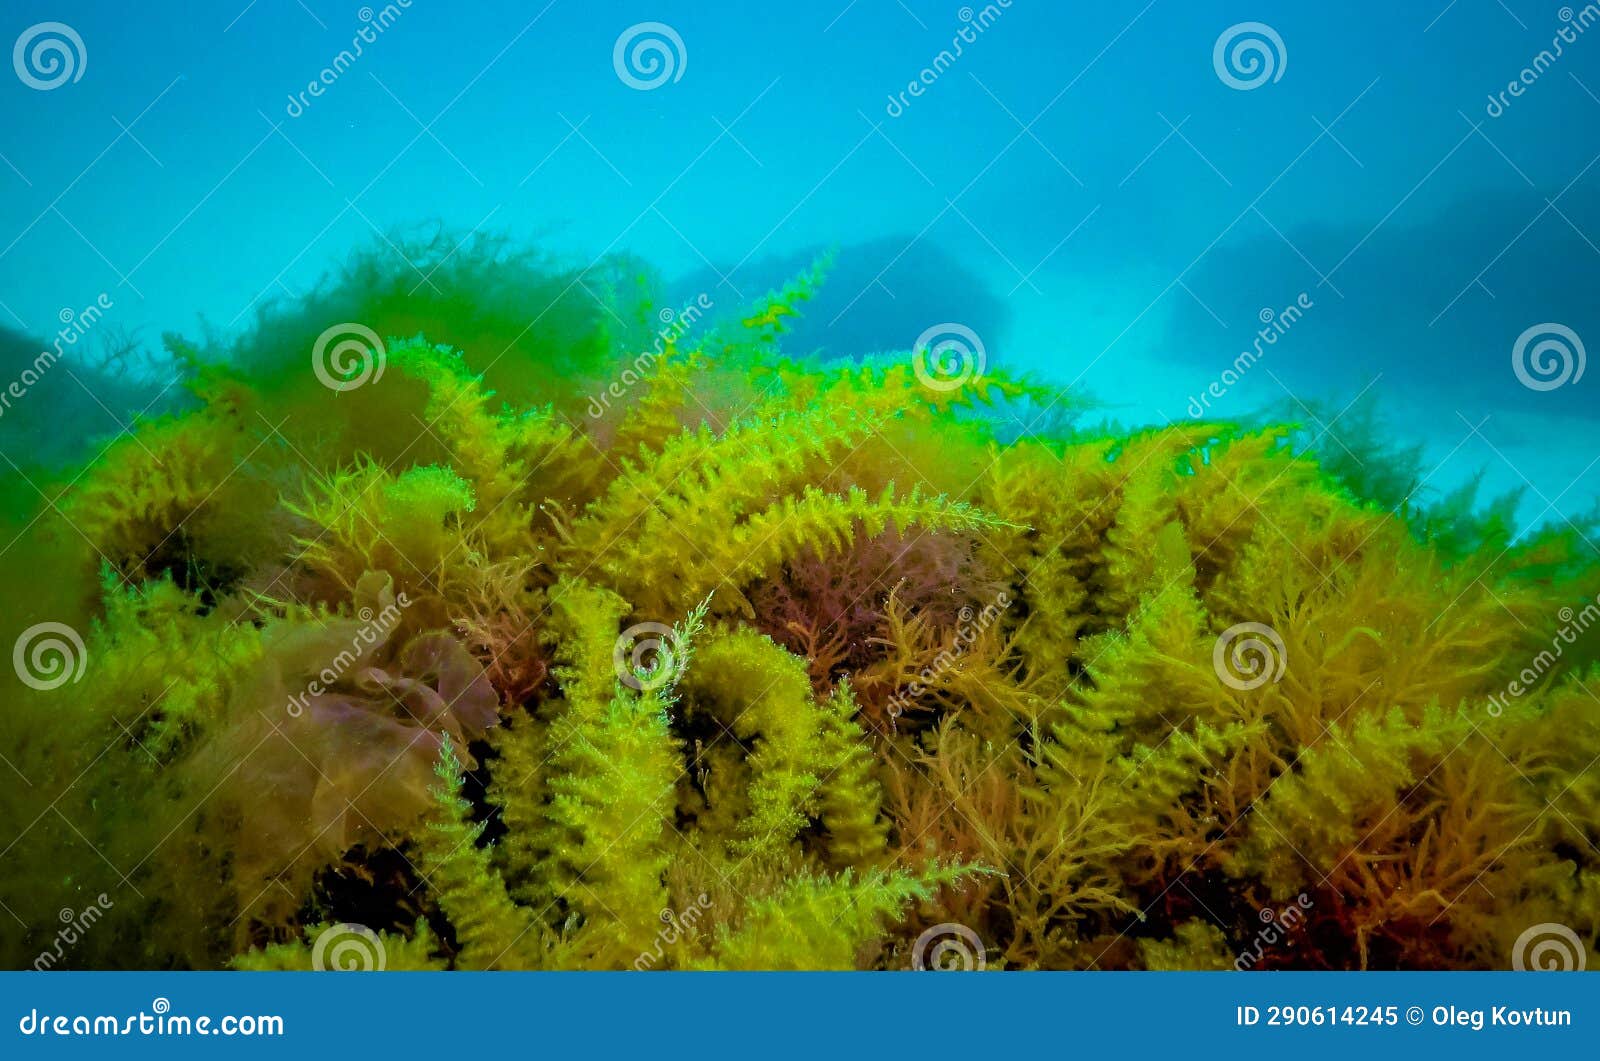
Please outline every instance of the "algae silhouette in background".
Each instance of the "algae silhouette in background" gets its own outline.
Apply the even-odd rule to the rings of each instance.
[[[819,260],[827,263],[824,282],[800,316],[788,322],[784,347],[791,356],[816,353],[835,358],[854,358],[905,349],[930,325],[955,320],[972,329],[991,347],[1002,349],[1011,324],[1006,301],[991,291],[978,272],[957,255],[913,233],[904,234],[840,246],[817,246],[701,270],[675,280],[670,286],[685,302],[703,293],[718,306],[738,304],[807,272]]]
[[[1600,579],[1584,525],[1513,532],[1463,499],[1419,508],[1385,475],[1378,500],[1352,467],[1320,467],[1296,427],[1191,423],[1131,432],[1092,429],[1074,399],[1004,373],[1001,350],[959,388],[929,389],[906,353],[833,363],[786,355],[784,328],[812,295],[810,274],[647,358],[659,310],[650,273],[627,259],[571,271],[500,240],[412,245],[410,262],[367,251],[305,301],[274,306],[238,341],[167,342],[187,395],[174,412],[146,418],[96,460],[36,480],[51,506],[10,476],[3,577],[9,638],[49,621],[81,635],[82,674],[45,689],[4,673],[3,753],[24,782],[4,785],[4,964],[28,968],[55,937],[59,913],[107,896],[112,908],[59,957],[58,968],[324,967],[337,931],[352,931],[392,968],[907,968],[927,963],[936,938],[988,968],[1507,967],[1528,926],[1557,922],[1592,945],[1600,928],[1600,681],[1589,624]],[[356,323],[377,337],[367,360],[343,358],[328,388],[310,365],[321,335]]]

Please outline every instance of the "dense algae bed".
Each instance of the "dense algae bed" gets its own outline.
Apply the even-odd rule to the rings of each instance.
[[[731,320],[675,329],[654,356],[661,321],[642,270],[625,261],[570,273],[491,241],[418,250],[416,268],[365,255],[305,302],[273,308],[237,343],[166,341],[187,395],[88,462],[6,468],[8,637],[49,621],[82,635],[81,674],[27,684],[5,671],[3,752],[21,780],[4,786],[4,965],[84,968],[305,967],[325,963],[328,924],[367,925],[390,968],[905,968],[940,941],[990,968],[1509,967],[1528,929],[1555,925],[1594,948],[1600,921],[1600,679],[1592,629],[1600,577],[1584,524],[1512,537],[1505,505],[1475,514],[1470,492],[1419,506],[1414,458],[1341,429],[1338,448],[1289,426],[1184,423],[1135,433],[1088,427],[1076,398],[990,372],[948,389],[927,386],[906,354],[818,365],[782,344],[815,279],[807,276]],[[327,328],[357,321],[383,338],[382,372],[344,360],[326,386],[308,357]],[[45,411],[17,408],[42,444],[49,436]]]

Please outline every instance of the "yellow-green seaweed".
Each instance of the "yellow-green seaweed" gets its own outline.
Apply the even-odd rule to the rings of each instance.
[[[783,319],[799,312],[820,272],[644,357],[655,309],[636,264],[610,261],[586,278],[494,241],[450,256],[426,291],[402,298],[398,270],[366,255],[306,302],[271,308],[242,340],[208,349],[168,339],[191,396],[79,464],[6,479],[8,634],[60,622],[84,640],[82,677],[45,689],[4,673],[3,964],[31,968],[54,944],[59,913],[106,895],[112,909],[46,965],[79,968],[313,968],[326,935],[357,923],[389,968],[906,968],[922,962],[928,933],[962,925],[988,969],[1506,967],[1524,930],[1555,921],[1595,946],[1600,921],[1600,687],[1593,620],[1600,577],[1583,523],[1513,533],[1504,507],[1480,511],[1469,492],[1425,505],[1403,452],[1377,437],[1380,470],[1317,453],[1294,424],[1187,423],[1129,431],[1090,427],[1078,397],[995,372],[952,389],[929,389],[906,357],[820,364],[783,348]],[[307,362],[320,332],[355,320],[382,336],[383,375],[343,391],[320,384]],[[1231,672],[1239,630],[1257,631],[1266,656]],[[1289,901],[1303,912],[1263,949],[1260,926]]]

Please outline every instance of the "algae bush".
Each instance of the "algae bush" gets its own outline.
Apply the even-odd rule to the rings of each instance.
[[[783,341],[821,271],[734,312],[702,315],[657,304],[648,271],[626,259],[575,269],[481,238],[359,255],[314,296],[268,308],[241,339],[166,340],[174,381],[131,430],[62,463],[7,456],[4,582],[14,667],[4,670],[3,959],[16,968],[905,969],[1507,968],[1537,961],[1545,946],[1594,947],[1600,924],[1600,671],[1595,665],[1600,576],[1586,523],[1515,532],[1504,507],[1429,496],[1414,457],[1368,422],[1353,450],[1292,423],[1180,423],[1134,431],[1098,426],[1079,397],[984,366],[970,342],[817,363]]]

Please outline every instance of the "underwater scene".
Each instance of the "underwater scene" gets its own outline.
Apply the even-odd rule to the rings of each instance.
[[[1600,5],[1523,0],[1372,2],[822,0],[784,5],[678,0],[220,0],[214,3],[3,0],[0,19],[0,363],[0,967],[17,970],[1584,970],[1600,944],[1600,390],[1584,348],[1600,331]]]

